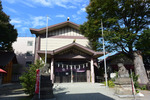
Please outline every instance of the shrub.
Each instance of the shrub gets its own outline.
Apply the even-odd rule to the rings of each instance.
[[[146,85],[142,85],[144,86],[140,87],[141,90],[146,90]]]
[[[114,87],[115,85],[113,81],[109,80],[107,81],[108,83],[109,88],[110,87]],[[103,82],[105,85],[106,87],[106,82]]]
[[[36,69],[40,69],[39,68],[44,66],[45,65],[41,62],[43,61],[37,60],[35,64],[31,64],[30,67],[31,68],[26,69],[26,71],[22,74],[21,78],[20,76],[19,78],[21,82],[22,87],[24,88],[24,92],[27,94],[29,94],[29,96],[33,96],[35,91],[36,76]]]
[[[139,88],[139,85],[137,81],[139,76],[140,75],[135,75],[134,71],[131,76],[130,74],[130,79],[131,77],[132,76],[134,84],[135,89],[136,88]]]
[[[139,93],[139,90],[136,90],[136,93]]]

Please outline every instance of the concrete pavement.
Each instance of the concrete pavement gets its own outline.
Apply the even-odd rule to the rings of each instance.
[[[114,88],[105,88],[105,86],[99,83],[91,84],[93,83],[55,83],[54,86],[54,94],[56,98],[56,100],[132,100],[135,98],[119,98],[118,96],[114,95]],[[139,97],[135,99],[138,100],[136,99],[141,100],[149,100],[148,96],[147,98],[140,97],[139,99]]]
[[[114,94],[115,89],[113,88],[105,88],[105,86],[99,83],[91,84],[93,83],[88,83],[84,82],[86,83],[55,83],[53,88],[55,97],[56,98],[50,100],[134,100],[134,98],[120,98],[115,95]],[[28,99],[28,95],[26,95],[23,91],[22,87],[17,83],[18,84],[14,83],[16,84],[7,84],[2,87],[0,87],[0,100],[29,100],[31,99]],[[139,91],[145,95],[144,97],[136,98],[136,100],[150,100],[150,91],[141,91],[141,90]]]

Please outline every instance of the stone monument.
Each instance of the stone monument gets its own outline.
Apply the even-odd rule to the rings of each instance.
[[[132,90],[131,79],[129,78],[129,74],[127,69],[126,69],[122,63],[118,63],[118,69],[119,67],[118,74],[118,78],[116,78],[114,84],[115,82],[116,91],[115,89],[115,94],[120,95],[132,95]]]
[[[50,78],[50,73],[49,68],[50,68],[48,64],[47,64],[41,68],[40,69],[40,77],[41,75],[40,82],[40,94],[36,94],[35,95],[33,98],[33,100],[41,100],[42,98],[42,100],[45,99],[50,99],[54,98],[53,89],[52,79],[51,81]],[[39,99],[39,95],[40,95],[40,99]]]

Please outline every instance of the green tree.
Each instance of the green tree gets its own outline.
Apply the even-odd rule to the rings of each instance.
[[[25,70],[27,71],[23,73],[21,77],[19,77],[19,78],[21,82],[22,87],[26,90],[23,90],[26,92],[24,93],[31,95],[29,96],[33,96],[35,92],[35,88],[36,78],[36,69],[38,69],[44,66],[45,65],[41,62],[43,61],[37,60],[35,64],[31,64],[29,69]]]
[[[101,50],[102,46],[101,37],[101,19],[103,22],[104,36],[106,48],[107,51],[121,51],[129,57],[132,58],[135,66],[135,73],[140,76],[139,77],[139,83],[141,83],[146,84],[148,81],[144,66],[142,65],[144,61],[138,61],[141,59],[135,59],[138,58],[140,54],[134,52],[135,48],[135,44],[139,36],[144,29],[147,29],[150,22],[149,17],[150,19],[150,1],[148,0],[90,0],[90,4],[86,7],[86,11],[88,14],[87,19],[89,20],[82,25],[81,25],[80,29],[81,33],[85,35],[90,41],[94,50]],[[140,71],[137,70],[139,67]],[[147,78],[142,78],[145,77]]]
[[[9,51],[12,50],[12,44],[15,40],[16,42],[17,34],[18,36],[17,31],[18,30],[14,29],[14,26],[10,24],[10,21],[9,16],[2,11],[3,8],[2,7],[1,0],[0,1],[0,50],[5,50]]]

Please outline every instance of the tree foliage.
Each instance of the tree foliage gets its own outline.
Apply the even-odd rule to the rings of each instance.
[[[17,31],[18,30],[14,29],[14,26],[10,24],[10,19],[8,15],[3,12],[2,7],[1,0],[0,1],[0,50],[5,50],[9,51],[12,50],[12,44],[15,40],[16,42],[17,34],[18,36]]]
[[[41,62],[43,61],[37,60],[35,64],[31,64],[29,69],[26,70],[26,73],[25,71],[21,77],[19,77],[19,78],[21,82],[22,87],[26,90],[23,90],[26,92],[24,93],[31,95],[29,96],[33,96],[35,91],[36,76],[36,69],[38,69],[44,66],[45,65]]]
[[[101,45],[101,39],[100,41],[101,33],[101,20],[103,21],[104,31],[104,37],[106,41],[106,49],[109,51],[113,51],[113,50],[117,51],[121,51],[127,54],[132,54],[135,47],[135,44],[139,36],[144,29],[147,29],[150,22],[149,17],[150,19],[150,4],[149,0],[90,0],[90,4],[87,6],[86,11],[88,14],[87,19],[89,20],[83,24],[80,28],[82,34],[83,33],[86,37],[90,38],[89,39],[92,43],[93,49],[99,50]]]

